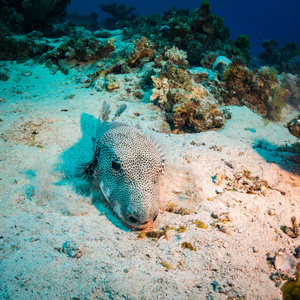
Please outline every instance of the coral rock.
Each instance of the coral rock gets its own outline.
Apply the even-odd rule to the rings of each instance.
[[[281,274],[286,276],[290,276],[293,275],[294,271],[295,264],[295,260],[292,255],[286,253],[280,250],[276,256],[274,262],[276,270]]]
[[[154,59],[154,46],[152,42],[150,41],[145,37],[141,37],[141,38],[134,41],[135,47],[134,51],[130,52],[127,59],[128,64],[130,67],[134,67],[138,65],[141,61],[141,60],[147,58],[149,61]]]
[[[152,101],[157,99],[158,103],[164,103],[168,101],[167,99],[167,95],[169,91],[169,86],[168,79],[166,78],[162,78],[162,79],[151,76],[152,79],[154,83],[155,87],[153,90],[153,93],[150,99]]]
[[[231,60],[224,56],[218,56],[212,66],[212,70],[214,71],[219,70],[222,74],[224,70],[227,69],[232,62]]]
[[[187,66],[188,64],[187,58],[187,54],[185,51],[181,50],[180,51],[177,47],[173,46],[173,47],[165,52],[165,57],[169,60],[173,62],[177,65],[182,65]]]
[[[104,86],[105,89],[110,92],[114,90],[119,88],[120,86],[120,84],[116,77],[114,75],[110,74],[111,75],[106,76]]]

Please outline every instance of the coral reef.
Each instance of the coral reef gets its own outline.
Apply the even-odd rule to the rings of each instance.
[[[152,92],[152,96],[150,98],[151,101],[156,100],[157,100],[159,104],[163,104],[167,102],[168,101],[167,97],[169,90],[169,86],[168,79],[166,78],[157,78],[153,76],[151,76],[152,79],[154,83],[155,87]]]
[[[283,92],[283,96],[286,101],[296,108],[300,107],[300,76],[296,76],[291,74],[283,74],[285,73],[281,74]]]
[[[233,56],[241,56],[247,63],[251,61],[249,49],[251,45],[248,38],[244,36],[239,38],[235,41],[229,41],[230,32],[229,28],[225,25],[222,18],[211,13],[209,1],[202,1],[200,7],[194,10],[190,14],[188,10],[170,8],[161,18],[158,14],[153,14],[146,17],[138,17],[131,21],[121,22],[118,23],[123,30],[123,35],[124,39],[128,39],[137,35],[144,36],[151,39],[159,50],[163,50],[167,45],[171,48],[174,46],[180,50],[184,50],[187,54],[187,60],[190,64],[198,67],[208,52],[219,51],[219,55],[223,55],[231,58]]]
[[[242,56],[246,62],[250,63],[252,60],[250,52],[250,49],[252,45],[250,41],[248,36],[244,35],[240,35],[233,41],[233,45],[238,49],[235,54],[236,55]]]
[[[297,74],[300,75],[300,55],[293,57],[288,61],[287,62],[285,67],[285,71],[293,74]]]
[[[212,70],[215,71],[217,71],[221,74],[223,74],[225,70],[229,67],[232,62],[231,60],[224,56],[218,56],[215,60],[212,66]]]
[[[172,61],[166,62],[161,71],[158,78],[153,76],[152,77],[155,87],[152,95],[150,99],[155,101],[157,105],[164,109],[167,120],[173,127],[174,133],[191,132],[199,132],[216,128],[221,128],[225,123],[225,118],[222,112],[217,107],[217,103],[205,88],[199,84],[195,83],[191,75],[184,67],[175,65]]]
[[[70,26],[74,25],[84,27],[90,30],[95,31],[99,29],[100,29],[100,25],[97,20],[98,16],[99,15],[95,12],[91,12],[90,15],[81,15],[78,13],[71,13],[67,15],[66,19],[69,20],[68,25]]]
[[[141,37],[140,39],[134,40],[135,50],[129,53],[127,58],[127,62],[130,67],[134,67],[136,66],[143,61],[144,63],[153,60],[154,58],[155,53],[154,48],[154,44],[149,40],[145,37]]]
[[[54,22],[63,20],[66,15],[66,11],[67,5],[71,3],[71,0],[55,0],[51,1],[29,0],[15,0],[11,1],[1,0],[0,3],[1,4],[0,23],[8,31],[18,33],[22,32],[27,33],[31,32],[33,30],[38,30],[44,33],[50,33],[52,29]]]
[[[100,7],[103,11],[111,15],[111,18],[107,18],[103,20],[102,25],[106,28],[111,30],[117,28],[117,23],[120,21],[129,21],[135,19],[137,16],[131,13],[135,10],[134,6],[127,8],[123,5],[119,5],[116,3],[112,3],[110,4],[101,4]]]
[[[219,85],[215,91],[212,87],[210,90],[214,94],[221,97],[226,105],[245,105],[255,112],[266,118],[273,120],[279,120],[281,117],[281,112],[286,103],[284,96],[284,91],[281,85],[276,69],[273,67],[262,67],[257,71],[252,71],[238,61],[233,61],[225,70],[222,75],[222,81],[213,83]]]
[[[258,58],[262,60],[266,65],[271,66],[275,66],[277,70],[281,71],[279,72],[287,71],[287,72],[291,71],[290,65],[291,63],[291,59],[295,58],[296,57],[300,54],[300,50],[296,44],[294,43],[288,42],[285,46],[281,47],[277,50],[279,43],[273,39],[268,39],[270,40],[265,40],[262,44],[262,45],[265,50],[265,51],[258,54]]]
[[[115,50],[114,43],[114,39],[99,40],[95,38],[91,37],[92,38],[74,39],[69,39],[69,38],[59,45],[54,49],[48,52],[41,56],[40,61],[42,62],[46,62],[47,66],[56,69],[56,68],[61,69],[65,66],[65,72],[63,73],[68,73],[68,68],[72,68],[72,61],[83,62],[94,62],[99,59],[105,57],[111,53]]]
[[[180,51],[177,47],[173,46],[172,48],[167,50],[164,54],[166,59],[173,62],[174,64],[178,65],[182,65],[187,66],[188,64],[187,58],[187,54],[185,51],[181,50]]]
[[[300,103],[300,77],[292,74],[278,74],[274,67],[262,67],[258,70],[251,70],[248,65],[252,60],[249,52],[251,45],[248,36],[240,35],[234,40],[229,40],[230,32],[223,19],[211,13],[209,1],[202,1],[201,6],[190,13],[186,10],[172,8],[162,16],[152,15],[145,17],[138,17],[132,14],[134,7],[126,8],[115,3],[106,5],[102,4],[101,8],[112,16],[106,25],[110,28],[118,26],[124,29],[112,31],[104,30],[91,31],[99,28],[96,12],[87,17],[70,13],[68,22],[55,26],[55,31],[41,27],[43,31],[32,31],[26,35],[12,35],[9,18],[13,15],[15,27],[18,23],[26,24],[25,16],[16,9],[18,1],[14,1],[16,13],[12,14],[7,1],[1,0],[3,14],[1,21],[5,25],[0,33],[0,60],[15,59],[22,61],[35,57],[55,72],[60,69],[66,75],[74,66],[83,67],[90,63],[90,72],[77,81],[86,87],[92,87],[96,90],[112,91],[123,84],[115,75],[136,72],[141,74],[134,93],[140,100],[152,89],[151,100],[161,108],[175,133],[190,132],[197,132],[219,128],[223,126],[227,117],[220,107],[224,105],[245,105],[265,118],[272,120],[279,120],[283,109],[287,103],[297,108]],[[278,43],[272,39],[264,42],[265,52],[259,56],[268,63],[283,67],[285,62],[293,56],[297,62],[298,49],[292,42],[277,50]],[[48,18],[48,12],[57,4],[56,17],[63,17],[62,8],[55,1],[50,3],[40,16],[43,20]],[[46,37],[46,32],[55,35],[65,34],[50,44]],[[26,0],[26,9],[32,6],[35,0]],[[24,32],[23,26],[20,31],[16,27],[14,31]],[[135,36],[134,42],[127,39]],[[114,45],[116,37],[118,50]],[[33,10],[34,15],[39,10]],[[127,40],[121,41],[121,36]]]
[[[38,40],[34,37],[32,38],[30,34],[18,36],[19,35],[6,36],[2,36],[0,33],[0,60],[12,60],[25,61],[30,58],[41,55],[54,48],[48,44],[47,41],[42,39]]]

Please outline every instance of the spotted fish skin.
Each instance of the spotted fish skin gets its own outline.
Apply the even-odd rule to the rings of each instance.
[[[82,172],[86,175],[94,178],[99,186],[104,196],[120,219],[128,226],[138,229],[143,229],[155,222],[159,213],[159,204],[160,200],[159,189],[159,183],[161,174],[164,168],[164,159],[158,147],[150,138],[146,136],[133,126],[116,121],[126,108],[126,104],[119,107],[112,122],[107,122],[111,108],[104,102],[101,111],[96,132],[95,147],[93,159],[84,167]]]
[[[299,138],[300,138],[300,115],[298,115],[298,117],[294,119],[289,122],[288,122],[287,126],[291,134]]]

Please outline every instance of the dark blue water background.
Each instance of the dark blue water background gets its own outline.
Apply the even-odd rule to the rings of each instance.
[[[210,3],[213,14],[223,17],[226,25],[230,27],[231,31],[231,39],[241,34],[249,35],[252,46],[251,52],[254,56],[264,49],[260,46],[265,39],[273,38],[280,43],[280,46],[284,46],[288,42],[295,42],[300,48],[300,0],[211,0]],[[157,13],[161,15],[170,8],[172,7],[192,10],[200,6],[201,1],[193,0],[180,1],[152,0],[148,1],[128,0],[111,1],[87,0],[73,0],[71,4],[68,8],[68,13],[77,12],[83,15],[87,15],[94,11],[98,13],[99,17],[99,21],[109,16],[99,8],[99,4],[107,4],[115,2],[125,5],[127,8],[133,5],[137,8],[133,13],[146,16],[153,13]]]

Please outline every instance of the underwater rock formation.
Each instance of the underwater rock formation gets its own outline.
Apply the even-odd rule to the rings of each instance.
[[[232,62],[231,60],[224,56],[218,56],[215,60],[212,66],[212,71],[217,71],[221,74],[223,74],[228,68]]]
[[[149,38],[155,43],[157,50],[162,51],[167,45],[171,48],[174,46],[180,50],[184,50],[187,55],[187,60],[191,65],[200,66],[201,62],[208,52],[219,51],[219,55],[229,56],[230,60],[234,56],[239,56],[248,63],[252,60],[249,51],[251,44],[246,36],[239,37],[234,41],[229,40],[230,34],[230,30],[224,23],[222,18],[211,13],[209,1],[202,1],[201,5],[190,14],[188,10],[178,9],[172,8],[166,12],[162,17],[156,14],[153,14],[146,17],[138,17],[131,21],[118,22],[118,24],[123,30],[123,39],[129,39],[137,35],[143,36]]]
[[[163,68],[159,74],[158,77],[152,76],[152,79],[155,85],[152,95],[150,99],[155,101],[155,103],[165,111],[167,120],[173,127],[174,133],[191,132],[199,132],[209,130],[216,128],[221,128],[225,123],[225,117],[220,109],[219,109],[216,101],[208,91],[200,84],[195,83],[190,73],[182,65],[176,65],[174,62],[170,61],[164,63]]]
[[[289,73],[285,74],[286,73],[282,73],[281,75],[283,92],[283,96],[287,102],[296,108],[300,107],[300,76],[296,76]]]
[[[108,74],[110,75],[106,76],[104,84],[104,88],[108,91],[110,92],[114,90],[119,88],[120,86],[120,84],[117,78],[112,74]]]
[[[103,11],[111,15],[111,18],[107,18],[103,20],[102,25],[106,28],[111,30],[117,28],[117,23],[120,21],[129,21],[134,19],[138,16],[137,15],[131,13],[135,10],[135,6],[130,6],[132,7],[127,8],[123,5],[119,5],[116,3],[112,3],[110,4],[101,4],[100,7]]]
[[[275,66],[279,72],[293,72],[294,74],[298,74],[299,69],[293,69],[292,62],[291,60],[299,55],[300,55],[300,50],[295,43],[289,42],[284,46],[278,49],[279,43],[273,39],[263,41],[262,45],[265,50],[259,54],[258,53],[258,58],[262,60],[266,65],[271,66]]]
[[[42,54],[47,52],[53,48],[47,41],[40,38],[36,40],[36,36],[32,36],[32,32],[26,35],[17,36],[19,35],[4,36],[0,34],[0,60],[17,60],[21,62],[26,61],[27,59],[42,55]],[[34,32],[39,34],[41,38],[44,35],[40,32]]]
[[[217,97],[221,97],[223,100],[225,105],[245,105],[253,111],[258,113],[263,117],[273,120],[279,120],[281,117],[281,112],[286,103],[286,102],[283,96],[283,89],[280,83],[280,81],[275,68],[266,67],[262,67],[257,71],[252,71],[238,61],[233,61],[227,69],[223,72],[221,80],[213,82],[213,85],[218,87],[215,89],[210,87],[210,91]]]
[[[66,9],[71,0],[55,0],[51,1],[43,0],[14,0],[10,1],[2,0],[0,2],[0,23],[4,28],[4,30],[16,33],[28,33],[34,30],[38,30],[44,33],[50,33],[52,29],[54,22],[63,20],[66,15]]]
[[[93,31],[100,29],[100,25],[97,20],[98,16],[99,15],[95,12],[91,12],[90,15],[81,15],[78,13],[74,12],[67,15],[67,20],[69,20],[68,25],[71,26],[81,26]]]
[[[110,54],[115,50],[114,43],[114,39],[107,39],[101,40],[91,37],[92,38],[74,39],[68,39],[61,43],[54,49],[48,52],[41,56],[40,61],[42,62],[46,62],[47,66],[57,68],[55,67],[62,68],[62,63],[66,68],[64,73],[68,73],[67,69],[72,67],[72,64],[68,61],[72,62],[73,60],[79,62],[93,62]]]
[[[149,40],[145,37],[142,36],[140,39],[134,40],[135,50],[129,53],[127,58],[127,62],[130,67],[134,67],[138,65],[144,59],[144,63],[153,60],[155,52],[154,51],[154,44]]]
[[[187,54],[185,51],[181,50],[178,48],[174,46],[166,51],[165,51],[164,55],[166,59],[172,62],[174,62],[174,64],[179,65],[188,66],[188,61],[186,60],[187,58]]]

